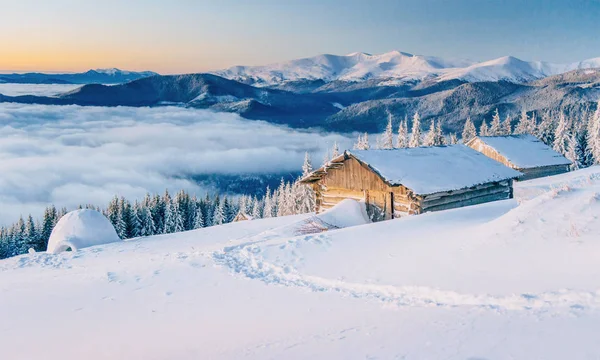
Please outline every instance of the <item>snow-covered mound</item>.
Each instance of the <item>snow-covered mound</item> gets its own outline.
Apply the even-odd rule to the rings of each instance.
[[[484,81],[500,81],[525,82],[578,69],[600,68],[600,58],[591,59],[568,64],[555,64],[542,61],[524,61],[511,56],[480,62],[458,59],[447,59],[431,56],[415,55],[397,51],[375,55],[360,53],[354,53],[343,56],[328,54],[261,66],[237,66],[212,73],[230,79],[258,86],[266,86],[279,84],[291,81],[322,80],[327,82],[336,80],[349,81],[360,81],[370,79],[399,79],[403,81],[420,80],[432,77],[438,81],[457,79],[471,82]]]
[[[65,214],[58,222],[52,232],[48,243],[47,252],[55,254],[65,251],[69,248],[74,251],[84,248],[92,246],[116,242],[120,240],[113,226],[106,217],[97,211],[88,209],[81,209]]]

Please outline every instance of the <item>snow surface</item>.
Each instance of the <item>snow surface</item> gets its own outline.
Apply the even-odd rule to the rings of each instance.
[[[411,148],[387,150],[354,150],[347,152],[370,166],[392,185],[402,185],[412,190],[415,194],[420,195],[432,194],[437,192],[462,189],[481,184],[519,177],[521,173],[509,168],[462,144],[448,146]]]
[[[304,235],[294,235],[288,231],[312,218],[311,214],[234,223],[189,232],[136,239],[57,255],[34,253],[0,261],[0,346],[6,359],[291,359],[597,359],[600,355],[600,268],[597,261],[600,255],[600,167],[516,184],[516,199]]]
[[[432,56],[414,55],[398,51],[375,55],[357,52],[343,56],[327,54],[262,66],[238,66],[213,72],[214,74],[238,81],[248,82],[260,86],[274,85],[291,81],[314,80],[321,79],[327,81],[341,80],[346,81],[359,81],[369,79],[388,80],[380,85],[394,84],[388,79],[398,79],[403,81],[422,80],[428,78],[433,78],[438,81],[457,79],[473,82],[480,81],[496,81],[503,80],[517,82],[529,81],[578,69],[600,68],[600,58],[596,58],[568,64],[555,64],[542,61],[525,61],[509,56],[482,62],[460,59],[445,59]]]
[[[519,169],[524,169],[544,166],[563,165],[570,165],[570,161],[546,145],[534,136],[526,134],[526,135],[497,136],[487,137],[478,137],[484,144],[479,143],[476,150],[480,152],[485,145],[490,147],[506,158]]]
[[[47,253],[59,253],[65,251],[69,248],[74,251],[84,248],[104,244],[121,241],[111,223],[104,215],[97,211],[88,209],[80,209],[65,214],[56,224],[50,236],[47,249]]]

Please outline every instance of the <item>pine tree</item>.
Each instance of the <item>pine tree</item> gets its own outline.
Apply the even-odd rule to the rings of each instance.
[[[481,124],[479,132],[479,136],[489,136],[489,132],[487,123],[486,123],[485,119],[484,119]]]
[[[512,133],[512,120],[508,114],[502,124],[502,135],[511,135]]]
[[[447,142],[448,144],[453,145],[458,144],[459,141],[457,136],[456,133],[450,133],[448,137]]]
[[[260,211],[261,206],[261,202],[255,197],[254,196],[253,202],[253,206],[251,216],[255,219],[261,218],[261,209]]]
[[[567,151],[565,155],[566,158],[571,161],[570,169],[571,171],[578,170],[581,166],[580,160],[577,153],[578,146],[576,134],[572,133],[567,137]]]
[[[363,135],[359,135],[358,138],[357,143],[354,144],[354,149],[357,150],[367,150],[370,148],[368,136],[368,133],[364,133]]]
[[[204,228],[205,226],[204,215],[201,206],[197,206],[196,209],[195,219],[193,229],[197,229]]]
[[[587,134],[588,155],[593,164],[600,164],[600,100],[597,105],[597,108],[593,116],[590,120],[588,125]]]
[[[131,226],[131,232],[130,236],[131,238],[140,237],[142,232],[142,221],[143,213],[141,207],[142,209],[142,204],[141,204],[136,200],[134,203],[132,210]]]
[[[471,117],[468,117],[465,123],[464,128],[462,134],[462,142],[465,144],[469,142],[472,139],[477,136],[476,128],[470,118]]]
[[[27,249],[32,248],[36,251],[41,251],[45,250],[40,244],[38,235],[35,223],[33,218],[31,214],[29,214],[25,226],[25,236],[27,240]]]
[[[523,111],[515,129],[514,134],[520,135],[521,134],[529,134],[533,135],[535,132],[536,123],[535,114],[534,115],[533,113],[531,117],[528,117],[527,112]]]
[[[562,155],[566,155],[568,148],[568,141],[570,125],[569,122],[562,111],[559,117],[559,122],[556,128],[554,136],[554,144],[553,149]]]
[[[443,134],[442,125],[440,120],[437,125],[435,129],[435,146],[442,146],[446,144],[446,139]]]
[[[273,215],[272,199],[271,198],[269,187],[268,186],[264,197],[263,212],[263,218],[271,218]]]
[[[436,129],[435,122],[433,119],[431,122],[429,131],[426,134],[423,143],[424,146],[435,146],[436,144]]]
[[[334,141],[333,147],[332,148],[332,152],[331,159],[337,158],[339,155],[340,157],[339,146],[337,142],[338,141]]]
[[[545,114],[542,118],[542,120],[536,130],[535,135],[540,140],[545,144],[553,148],[554,142],[555,130],[554,123],[549,115]]]
[[[304,177],[311,173],[313,170],[313,169],[310,157],[308,152],[305,152],[304,162],[302,168],[302,177]]]
[[[385,131],[383,135],[382,148],[385,149],[392,149],[394,148],[393,131],[392,119],[393,119],[392,115],[388,111],[388,122]]]
[[[499,136],[503,135],[503,131],[502,127],[499,113],[498,109],[496,109],[494,114],[492,120],[489,130],[489,135],[492,136]]]
[[[157,234],[157,230],[155,225],[153,216],[148,204],[144,203],[139,209],[140,213],[141,226],[140,231],[140,236],[151,236]]]
[[[411,134],[408,146],[412,148],[421,146],[421,141],[420,116],[418,112],[416,112],[413,118]]]
[[[397,148],[404,148],[408,147],[408,141],[409,143],[408,135],[407,120],[405,119],[399,123],[397,139]]]
[[[44,216],[42,222],[42,228],[40,236],[40,245],[43,250],[47,248],[48,241],[55,224],[57,221],[56,216],[57,218],[57,212],[56,208],[52,205],[45,209]]]
[[[221,203],[215,205],[214,211],[212,219],[212,224],[215,225],[220,225],[224,224],[225,220],[225,216],[223,206],[223,202],[219,202]]]

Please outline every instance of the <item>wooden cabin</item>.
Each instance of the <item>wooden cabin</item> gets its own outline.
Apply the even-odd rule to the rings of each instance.
[[[239,211],[235,218],[234,217],[233,222],[237,222],[251,220],[253,219],[253,217],[245,213],[246,212]]]
[[[538,139],[531,135],[527,134],[523,135],[496,136],[488,137],[475,137],[466,144],[468,146],[499,162],[524,174],[524,175],[517,180],[526,180],[559,174],[568,172],[571,162]]]
[[[384,220],[431,211],[445,210],[492,201],[512,198],[513,194],[512,181],[522,174],[499,163],[464,145],[449,145],[451,146],[413,148],[386,150],[359,150],[347,151],[332,160],[327,164],[304,177],[301,182],[310,185],[316,193],[317,213],[328,209],[345,199],[364,201],[367,206],[367,211],[372,220]]]

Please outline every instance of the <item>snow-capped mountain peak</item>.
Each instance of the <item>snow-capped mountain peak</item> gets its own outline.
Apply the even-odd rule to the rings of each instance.
[[[416,55],[395,50],[386,53],[374,55],[362,52],[355,52],[345,55],[336,55],[326,54],[262,66],[237,66],[212,73],[227,78],[258,86],[270,86],[292,81],[322,80],[327,82],[336,80],[349,81],[360,81],[370,79],[395,79],[403,81],[430,79],[440,81],[457,79],[470,82],[502,80],[516,82],[524,82],[559,74],[572,70],[600,67],[600,58],[591,59],[569,64],[555,64],[542,61],[525,61],[512,56],[506,56],[482,62],[476,62],[464,59],[451,59],[432,56]]]

